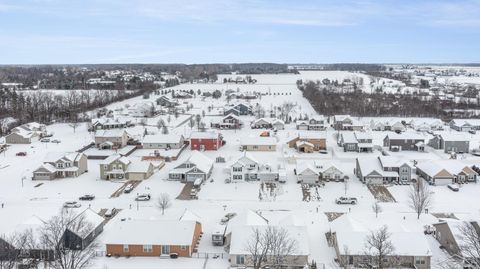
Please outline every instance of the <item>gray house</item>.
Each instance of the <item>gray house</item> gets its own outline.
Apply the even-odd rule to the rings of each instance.
[[[436,149],[443,149],[445,153],[453,152],[460,153],[469,153],[469,138],[465,135],[461,133],[449,134],[451,133],[445,133],[436,135],[429,141],[428,145]]]
[[[368,133],[362,132],[342,132],[337,144],[343,148],[345,152],[373,152],[372,136]]]
[[[387,156],[373,157],[368,157],[356,158],[356,164],[355,173],[358,178],[364,183],[369,184],[381,184],[395,182],[399,183],[411,181],[412,177],[412,168],[407,162],[396,158]]]
[[[198,179],[201,179],[203,181],[209,178],[212,172],[213,168],[213,161],[202,153],[198,151],[194,151],[192,155],[183,163],[177,166],[169,172],[169,180],[177,180],[183,182],[194,182]]]
[[[403,150],[420,151],[424,150],[425,143],[425,139],[422,135],[415,133],[411,133],[405,132],[400,134],[394,133],[390,133],[385,137],[383,141],[384,147],[388,147],[390,151],[391,150],[401,151]]]

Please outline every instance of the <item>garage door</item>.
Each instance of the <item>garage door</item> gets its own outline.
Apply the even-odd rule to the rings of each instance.
[[[447,185],[452,183],[452,179],[450,178],[435,178],[435,185],[437,185],[442,186]]]
[[[367,184],[376,184],[378,185],[383,184],[383,178],[381,177],[366,177],[365,180]]]
[[[203,178],[203,174],[187,174],[186,179],[187,182],[195,182],[195,180],[199,178]]]

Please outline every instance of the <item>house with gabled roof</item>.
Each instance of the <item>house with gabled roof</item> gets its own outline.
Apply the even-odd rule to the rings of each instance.
[[[131,125],[131,121],[129,119],[121,117],[117,118],[109,118],[105,117],[101,118],[91,119],[91,125],[90,130],[96,131],[97,130],[114,129],[125,128]]]
[[[241,139],[240,146],[242,150],[247,151],[276,151],[277,143],[278,143],[276,138],[274,137],[263,137],[257,136],[259,137],[245,137]]]
[[[96,147],[103,149],[121,148],[127,145],[128,139],[129,141],[129,136],[125,129],[111,129],[109,130],[100,130],[95,132],[95,143]]]
[[[455,130],[458,131],[466,132],[472,130],[480,130],[480,119],[452,119],[449,123],[450,128]]]
[[[156,166],[151,162],[147,161],[136,161],[132,162],[129,158],[116,153],[101,161],[100,166],[100,178],[106,180],[116,180],[120,179],[137,180],[141,180],[148,179],[156,171],[154,170],[160,168],[165,164],[163,163]]]
[[[197,221],[187,220],[150,220],[129,219],[113,223],[104,239],[107,255],[118,256],[126,256],[161,257],[170,258],[170,255],[174,253],[179,257],[191,257],[193,253],[198,250],[198,245],[203,233],[201,223]]]
[[[373,152],[373,142],[372,144],[373,139],[370,133],[353,131],[355,132],[342,132],[338,140],[338,145],[342,147],[345,152]]]
[[[251,105],[244,103],[239,103],[232,106],[225,107],[224,114],[224,115],[233,114],[237,116],[251,115],[252,114],[252,110]]]
[[[326,129],[327,125],[326,126],[326,121],[323,115],[317,115],[311,117],[307,120],[297,120],[296,123],[296,129],[299,130],[313,130],[322,131]]]
[[[285,124],[282,120],[274,118],[262,118],[254,120],[251,124],[251,128],[254,129],[270,129],[283,130],[285,126]]]
[[[401,151],[405,150],[418,151],[424,151],[425,143],[425,138],[423,135],[412,132],[405,132],[400,134],[396,133],[391,133],[387,134],[383,140],[383,146],[389,148],[389,150],[394,150]]]
[[[326,150],[327,146],[326,145],[326,138],[325,134],[321,133],[313,132],[298,132],[294,137],[289,139],[287,143],[289,148],[293,148],[297,149],[297,151],[302,152],[311,153],[310,152],[322,150]],[[309,142],[308,143],[303,142]]]
[[[428,145],[435,149],[443,149],[445,153],[455,152],[456,153],[469,153],[470,139],[465,134],[461,133],[448,133],[444,132],[446,133],[435,134],[433,138],[429,140]]]
[[[468,182],[476,182],[478,173],[473,170],[471,166],[467,165],[459,160],[434,160],[432,161],[426,161],[420,162],[416,164],[416,173],[421,177],[427,181],[435,185],[445,185],[453,183],[458,183],[460,184]]]
[[[267,163],[259,163],[249,152],[245,152],[241,157],[233,162],[230,166],[230,178],[232,182],[245,181],[255,181],[259,180],[264,181],[273,181],[278,179],[279,175],[278,170],[273,168],[272,166]]]
[[[209,158],[202,153],[198,151],[193,151],[192,155],[183,163],[173,168],[169,173],[169,180],[177,180],[183,182],[194,182],[198,180],[204,181],[208,179],[212,173],[214,161]]]
[[[65,153],[53,152],[49,152],[43,161],[43,163],[40,167],[33,171],[33,180],[52,180],[58,178],[73,177],[77,177],[84,173],[88,171],[87,162],[87,157],[85,154],[76,152]]]
[[[229,114],[221,118],[216,118],[212,120],[210,124],[212,128],[223,129],[239,129],[241,128],[243,124],[239,117],[236,115],[232,113]]]

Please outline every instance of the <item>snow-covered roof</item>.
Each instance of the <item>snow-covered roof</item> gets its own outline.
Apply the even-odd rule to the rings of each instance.
[[[191,139],[216,139],[219,137],[219,133],[217,131],[213,130],[205,132],[200,132],[196,131],[191,133],[190,136]]]
[[[116,153],[112,155],[111,155],[105,159],[100,162],[100,164],[109,164],[117,160],[118,160],[123,163],[128,165],[129,163],[130,165],[130,160],[128,158],[117,153]]]
[[[394,255],[403,256],[433,256],[425,235],[420,231],[411,229],[399,222],[398,218],[393,218],[389,216],[371,219],[367,218],[363,219],[357,219],[348,214],[344,214],[330,223],[331,231],[335,232],[339,250],[341,254],[347,254],[344,249],[348,249],[348,255],[365,255],[366,248],[366,240],[372,231],[377,230],[386,225],[390,234],[390,239],[394,247]]]
[[[462,133],[453,133],[443,132],[439,134],[444,141],[453,141],[457,142],[462,141],[468,141],[470,140],[466,134]]]
[[[214,161],[202,153],[198,151],[193,151],[192,155],[189,157],[188,161],[196,165],[197,168],[206,173],[210,170],[214,163]]]
[[[432,160],[428,161],[424,161],[420,162],[416,165],[417,169],[421,170],[428,175],[433,177],[443,170],[444,170],[453,175],[457,175],[463,172],[469,174],[476,174],[476,172],[468,165],[459,160]]]
[[[87,208],[78,214],[72,221],[68,226],[70,231],[75,233],[81,237],[84,238],[90,234],[94,230],[105,221],[105,218],[94,212],[91,208]]]
[[[171,133],[169,134],[161,134],[149,135],[145,135],[142,141],[142,143],[179,143],[182,137],[182,135],[179,135]]]
[[[127,244],[150,245],[165,245],[190,246],[193,242],[195,227],[197,222],[193,221],[163,220],[127,220],[115,222],[105,233],[104,244]]]
[[[68,153],[62,152],[48,152],[46,156],[43,161],[49,163],[56,162],[62,159],[67,160],[73,162],[78,160],[83,154],[84,153],[72,152],[66,152]]]
[[[152,164],[151,162],[145,161],[134,161],[136,162],[132,162],[128,165],[127,172],[138,173],[147,173],[149,168]]]
[[[107,138],[114,137],[119,137],[123,136],[124,132],[125,133],[127,132],[123,129],[109,129],[107,130],[99,130],[95,132],[95,137],[103,137]]]
[[[386,136],[391,140],[425,140],[425,138],[423,135],[413,132],[405,132],[401,133],[390,133]]]
[[[277,143],[277,142],[276,138],[272,137],[245,137],[241,139],[241,145],[249,146],[250,145],[266,145],[264,146],[272,145],[276,145]]]

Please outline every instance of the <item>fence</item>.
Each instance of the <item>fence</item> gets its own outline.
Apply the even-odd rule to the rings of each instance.
[[[226,259],[228,258],[228,254],[226,253],[215,253],[199,252],[195,252],[197,253],[192,253],[192,258],[209,259]]]

